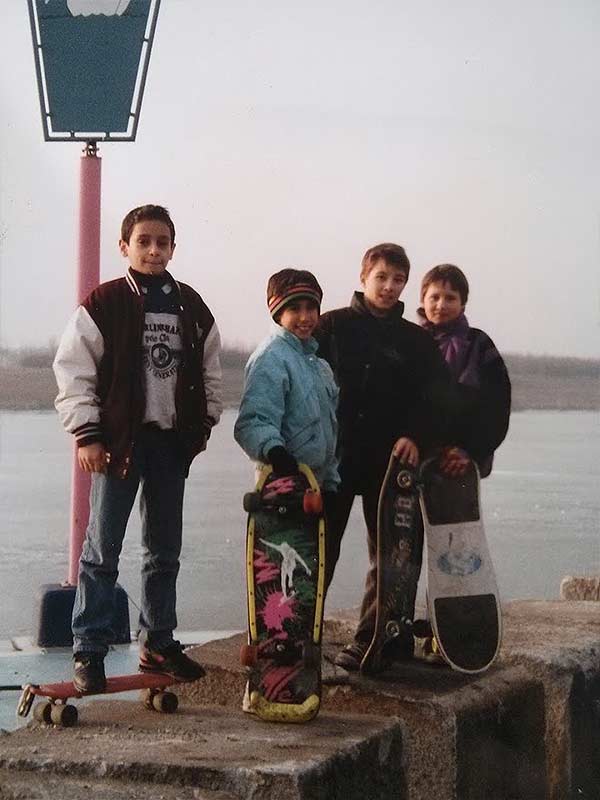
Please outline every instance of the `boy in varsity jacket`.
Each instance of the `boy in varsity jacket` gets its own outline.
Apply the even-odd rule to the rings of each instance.
[[[74,684],[82,692],[98,692],[105,686],[104,658],[110,642],[114,587],[125,530],[138,487],[141,483],[142,544],[143,548],[140,624],[141,634],[140,670],[166,672],[181,680],[193,680],[205,674],[201,666],[186,656],[172,635],[176,625],[176,584],[181,546],[184,484],[193,458],[205,448],[212,428],[219,420],[222,409],[219,333],[212,313],[192,287],[176,282],[166,270],[175,248],[175,228],[166,208],[148,204],[130,211],[122,222],[119,248],[130,265],[124,277],[99,285],[77,309],[63,334],[53,366],[59,391],[55,404],[64,428],[75,436],[80,468],[92,474],[89,523],[80,561],[79,578],[73,613]]]

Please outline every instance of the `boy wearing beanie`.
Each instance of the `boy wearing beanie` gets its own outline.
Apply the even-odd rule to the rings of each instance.
[[[276,476],[280,477],[298,474],[298,461],[307,464],[312,470],[323,491],[328,494],[336,491],[339,481],[335,451],[337,434],[336,412],[338,392],[330,366],[315,354],[318,346],[312,334],[318,323],[322,291],[314,275],[308,271],[287,268],[271,276],[267,288],[267,306],[278,329],[250,355],[245,371],[245,383],[239,413],[234,429],[234,438],[250,458],[261,464],[270,463]]]

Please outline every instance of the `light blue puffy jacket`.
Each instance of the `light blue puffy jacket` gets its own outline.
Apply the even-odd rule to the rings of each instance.
[[[336,407],[339,392],[329,364],[316,356],[317,343],[313,338],[303,341],[285,329],[279,327],[276,332],[259,346],[250,357],[245,369],[245,385],[238,417],[234,429],[234,438],[251,459],[264,463],[270,448],[283,445],[298,461],[309,465],[323,490],[335,490],[340,482],[335,453],[337,434]]]

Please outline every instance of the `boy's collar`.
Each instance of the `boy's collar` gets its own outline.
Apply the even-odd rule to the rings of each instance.
[[[304,354],[312,354],[316,352],[319,345],[312,335],[308,340],[301,340],[288,330],[277,324],[276,330],[274,335],[279,336],[292,346],[296,350]]]
[[[434,324],[427,319],[424,308],[420,307],[417,310],[417,320],[420,325],[435,335],[463,335],[467,333],[470,327],[464,311],[456,318],[448,322]]]
[[[132,292],[138,296],[142,296],[142,287],[147,287],[154,283],[160,283],[163,285],[168,283],[179,288],[177,283],[169,272],[165,270],[162,274],[157,276],[151,275],[146,275],[135,270],[130,266],[127,271],[125,278]]]
[[[371,313],[364,299],[364,293],[359,291],[355,291],[352,298],[350,305],[351,308],[359,313],[367,315],[374,319],[384,323],[389,322],[394,322],[403,317],[404,309],[405,307],[403,302],[399,300],[393,308],[385,316],[379,317]]]

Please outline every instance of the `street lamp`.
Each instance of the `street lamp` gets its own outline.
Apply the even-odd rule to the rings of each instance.
[[[150,57],[161,0],[27,0],[28,4],[44,139],[48,142],[85,142],[80,162],[79,237],[77,283],[77,303],[81,302],[100,282],[101,162],[98,152],[98,142],[123,142],[135,140]],[[62,584],[47,584],[41,587],[36,637],[38,646],[65,646],[72,642],[70,619],[78,577],[78,566],[88,521],[90,476],[79,468],[74,447],[72,471],[70,544],[68,579]],[[129,619],[126,593],[117,586],[116,641],[129,641]]]

